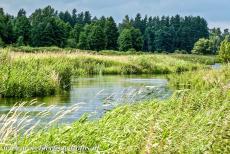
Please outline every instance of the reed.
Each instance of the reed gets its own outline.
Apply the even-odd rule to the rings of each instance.
[[[30,115],[30,111],[23,112],[24,107],[33,107],[33,111],[40,107],[44,106],[46,104],[37,104],[36,100],[33,100],[29,102],[19,102],[14,105],[7,114],[5,114],[1,115],[0,120],[0,145],[5,145],[7,141],[12,140],[22,139],[24,137],[28,137],[32,134],[38,131],[45,131],[48,129],[53,127],[53,125],[57,124],[63,117],[71,113],[72,112],[76,111],[80,108],[78,103],[68,108],[64,108],[54,115],[54,118],[49,121],[46,125],[42,124],[42,119],[44,119],[47,115],[51,114],[52,110],[53,110],[58,106],[52,105],[54,106],[49,106],[46,110],[36,113],[36,115]],[[41,119],[34,123],[31,124],[32,120],[37,118]]]
[[[1,50],[0,61],[0,93],[1,97],[32,97],[54,95],[65,90],[69,90],[71,87],[71,78],[86,75],[105,74],[163,74],[178,73],[195,70],[207,67],[203,64],[188,61],[176,58],[166,55],[157,54],[155,55],[151,54],[135,55],[97,55],[79,51],[71,52],[60,51],[60,52],[47,51],[43,48],[38,49],[45,52],[32,53],[18,52],[13,52],[9,49]]]
[[[74,123],[70,126],[64,126],[36,133],[19,141],[17,146],[40,146],[45,145],[50,146],[54,145],[59,146],[83,145],[89,147],[99,146],[98,151],[89,151],[92,153],[100,152],[105,153],[190,153],[229,153],[229,129],[230,116],[229,112],[230,92],[229,79],[230,76],[229,65],[225,65],[219,70],[205,70],[194,72],[190,72],[182,74],[177,77],[173,76],[169,77],[173,87],[177,88],[174,81],[178,81],[186,85],[186,80],[190,80],[190,86],[183,86],[176,90],[173,96],[169,100],[161,101],[153,100],[136,104],[121,106],[107,113],[103,118],[96,121],[89,121],[84,117]],[[206,76],[209,76],[209,80],[207,80]]]

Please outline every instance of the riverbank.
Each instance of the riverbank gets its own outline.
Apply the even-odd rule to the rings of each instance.
[[[188,72],[177,76],[171,75],[169,79],[172,86],[177,89],[171,99],[164,101],[151,101],[133,105],[128,105],[119,107],[109,112],[100,120],[91,122],[87,121],[84,117],[70,126],[64,126],[60,128],[56,128],[33,134],[22,139],[18,140],[18,146],[37,147],[44,145],[49,146],[59,146],[57,147],[72,146],[99,147],[97,150],[101,152],[114,153],[162,153],[166,152],[173,153],[229,153],[229,126],[230,116],[229,112],[230,90],[229,82],[230,76],[230,66],[227,65],[219,70],[202,70],[195,72]],[[95,151],[90,151],[90,153],[95,153]],[[179,81],[180,86],[177,85]]]
[[[200,58],[199,56],[195,57],[193,56],[194,61],[183,55],[179,56],[180,55],[175,56],[159,54],[129,55],[98,55],[82,52],[51,52],[47,51],[35,53],[13,52],[7,50],[1,50],[0,77],[0,91],[1,97],[15,97],[19,98],[55,95],[61,91],[69,89],[71,84],[71,76],[80,76],[100,74],[104,75],[113,74],[164,74],[179,73],[187,71],[192,71],[208,67],[205,64],[213,62],[213,57],[208,57],[208,56]],[[207,62],[203,62],[205,58]]]

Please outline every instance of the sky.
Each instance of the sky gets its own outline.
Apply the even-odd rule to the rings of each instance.
[[[75,7],[79,12],[84,11],[90,11],[92,15],[99,17],[103,15],[106,16],[113,16],[117,22],[121,22],[124,16],[127,14],[133,18],[137,13],[141,13],[143,17],[145,14],[153,16],[174,15],[179,14],[183,16],[188,15],[196,16],[198,15],[204,17],[208,22],[210,28],[216,27],[220,27],[221,29],[230,28],[230,0],[0,0],[0,5],[8,14],[16,15],[20,8],[24,8],[29,16],[35,9],[39,8],[43,8],[48,5],[50,5],[56,9],[60,11],[71,10]]]

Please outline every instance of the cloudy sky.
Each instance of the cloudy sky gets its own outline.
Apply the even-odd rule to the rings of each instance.
[[[230,0],[0,0],[0,7],[2,7],[9,13],[15,15],[20,8],[25,8],[28,14],[29,14],[37,8],[41,8],[49,5],[53,6],[56,10],[71,10],[75,8],[79,11],[84,11],[89,10],[93,16],[103,16],[101,15],[109,16],[113,16],[119,23],[126,14],[134,17],[137,12],[144,14],[155,16],[158,15],[160,16],[165,15],[173,15],[177,14],[184,15],[199,15],[205,18],[209,22],[209,27],[213,27],[230,28]]]

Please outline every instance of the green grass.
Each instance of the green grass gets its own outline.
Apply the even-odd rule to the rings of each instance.
[[[85,117],[69,126],[65,126],[35,133],[31,135],[18,140],[18,146],[35,146],[35,147],[44,145],[49,146],[62,146],[83,145],[89,147],[99,146],[99,151],[103,153],[192,153],[229,153],[230,149],[230,136],[229,132],[230,128],[230,115],[229,111],[230,93],[230,87],[229,83],[230,77],[230,66],[226,65],[221,70],[203,70],[195,72],[190,72],[175,76],[171,74],[169,77],[172,87],[178,89],[174,94],[171,99],[163,101],[152,101],[140,103],[132,105],[127,105],[119,107],[109,112],[101,119],[97,121],[88,121]],[[6,143],[10,145],[14,143],[14,140]],[[178,87],[178,82],[185,86]],[[95,151],[91,151],[88,153],[95,153]]]
[[[192,62],[172,57],[172,56],[158,54],[130,55],[96,55],[78,51],[74,52],[66,52],[62,51],[58,52],[53,52],[59,49],[53,48],[49,48],[48,52],[45,48],[28,48],[31,50],[40,51],[37,53],[13,52],[10,50],[1,50],[0,74],[0,97],[30,97],[54,95],[64,90],[68,90],[71,85],[71,78],[74,77],[99,74],[140,74],[162,74],[179,73],[187,71],[195,70],[208,67],[197,62]]]
[[[196,62],[208,65],[213,65],[211,64],[219,63],[221,62],[219,58],[217,56],[211,55],[207,56],[205,55],[201,55],[185,54],[171,54],[171,56],[175,58],[180,59],[187,61],[193,62],[194,63],[198,63]]]

